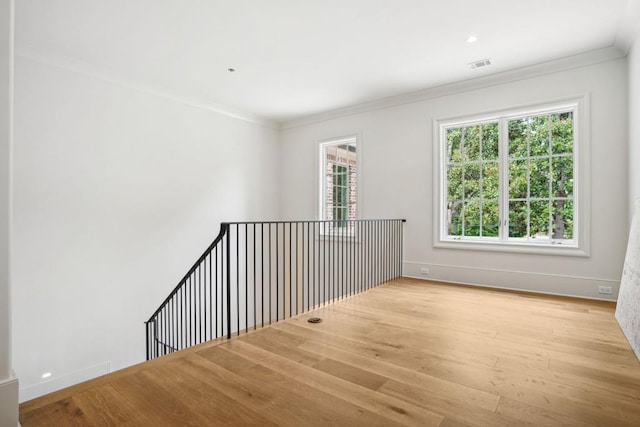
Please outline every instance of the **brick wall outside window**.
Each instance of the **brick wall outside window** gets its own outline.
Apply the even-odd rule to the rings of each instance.
[[[355,149],[355,144],[343,144],[341,145],[329,145],[325,146],[323,151],[324,155],[324,219],[328,220],[339,219],[355,220],[357,217],[357,157]],[[346,219],[344,215],[336,215],[336,211],[344,206],[346,213]],[[340,198],[341,191],[346,191],[346,197]],[[341,172],[345,172],[347,177],[341,178]],[[345,201],[347,206],[341,205],[341,201]],[[344,178],[344,182],[340,181]]]

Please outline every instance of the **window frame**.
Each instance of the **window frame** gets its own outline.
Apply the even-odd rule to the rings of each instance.
[[[434,181],[433,204],[433,246],[441,248],[562,255],[571,256],[589,256],[589,163],[589,121],[588,94],[581,96],[538,104],[505,109],[488,113],[433,120],[433,177]],[[508,136],[508,122],[517,118],[573,111],[573,133],[574,137],[573,160],[573,200],[574,204],[573,233],[573,242],[546,240],[535,241],[513,238],[507,239],[508,226],[505,222],[509,215]],[[499,151],[498,160],[500,188],[499,193],[499,237],[460,237],[448,235],[447,218],[447,148],[446,129],[483,124],[498,122],[499,132]]]
[[[318,139],[316,149],[317,156],[316,165],[316,174],[317,178],[316,189],[317,216],[320,221],[332,221],[327,219],[325,198],[326,194],[325,169],[325,147],[353,143],[356,147],[356,193],[355,198],[356,202],[356,212],[355,219],[359,219],[362,207],[361,202],[361,194],[362,190],[361,185],[362,166],[361,157],[361,138],[359,133],[355,133],[337,137]],[[321,235],[330,235],[338,237],[342,236],[351,238],[355,236],[355,232],[349,231],[345,232],[345,226],[337,226],[331,230],[324,230],[324,226],[320,231]],[[348,181],[348,170],[347,173],[347,201],[349,200]],[[348,218],[348,202],[347,204],[347,220]]]

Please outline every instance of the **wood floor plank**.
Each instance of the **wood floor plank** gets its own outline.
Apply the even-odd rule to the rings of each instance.
[[[313,368],[361,386],[372,390],[376,390],[382,386],[388,379],[388,378],[348,364],[329,358],[325,358],[313,365]]]
[[[189,417],[197,413],[199,420],[206,419],[205,425],[217,426],[222,425],[230,425],[273,426],[278,425],[264,416],[263,412],[264,406],[253,407],[249,405],[241,405],[218,390],[215,383],[210,383],[190,375],[185,375],[179,370],[168,364],[157,368],[153,375],[160,375],[164,379],[162,386],[165,391],[176,399],[183,401],[190,411]],[[152,373],[145,372],[146,376]]]
[[[554,336],[559,338],[570,337],[574,338],[576,337],[617,346],[618,346],[626,350],[628,343],[623,333],[618,331],[614,327],[606,331],[598,331],[582,327],[570,327],[557,325],[553,327],[553,332]]]
[[[621,365],[630,366],[637,365],[637,360],[634,355],[630,354],[626,351],[622,352],[617,350],[609,351],[598,350],[590,348],[592,346],[583,347],[578,344],[566,344],[561,341],[543,340],[524,335],[514,334],[510,332],[504,332],[500,331],[496,337],[497,340],[520,344],[524,347],[540,349],[550,355],[557,353],[563,354],[567,357],[587,357],[592,359],[604,361],[608,363],[616,363]]]
[[[58,425],[73,426],[91,426],[95,425],[78,406],[74,396],[59,400],[37,408],[31,411],[25,413],[21,413],[20,417],[20,421],[23,426],[38,426],[48,427],[53,423]]]
[[[350,315],[356,315],[372,321],[383,321],[395,325],[399,325],[416,330],[423,330],[427,332],[443,331],[448,332],[460,332],[479,337],[494,337],[497,333],[496,328],[492,328],[476,327],[451,321],[451,317],[447,318],[444,314],[437,314],[436,308],[430,305],[419,310],[415,309],[408,311],[390,312],[382,307],[377,309],[367,304],[356,304],[349,301],[335,307],[335,311],[344,312]],[[424,326],[431,325],[439,329],[429,330]]]
[[[554,368],[551,368],[551,359],[549,368],[542,368],[537,366],[518,363],[508,360],[499,360],[495,367],[504,370],[510,370],[522,373],[558,384],[563,384],[573,388],[591,390],[595,393],[606,396],[612,399],[621,399],[640,406],[640,387],[635,379],[614,373],[593,368],[586,368],[566,362],[553,362]]]
[[[191,371],[206,378],[223,392],[236,400],[253,408],[278,425],[319,425],[336,424],[335,416],[356,424],[391,424],[391,420],[377,417],[371,413],[325,393],[315,390],[292,378],[288,378],[273,371],[266,372],[264,367],[250,361],[242,363],[228,363],[233,357],[248,360],[226,350],[227,356],[217,357],[213,360],[200,357],[190,357],[189,362],[195,368]],[[240,367],[252,365],[248,370]],[[184,363],[177,369],[185,369]],[[213,375],[209,376],[203,370]],[[292,386],[295,391],[291,391]]]
[[[232,372],[236,372],[249,369],[256,365],[257,363],[241,357],[237,357],[226,350],[222,347],[217,347],[209,349],[197,353],[200,357],[207,359],[220,366]]]
[[[559,427],[587,427],[597,425],[590,423],[584,422],[572,417],[570,417],[514,400],[502,397],[496,411],[498,414],[505,415],[524,423],[531,423],[538,426]]]
[[[274,396],[264,392],[249,381],[238,375],[228,370],[212,360],[201,356],[201,354],[196,354],[185,358],[182,363],[172,365],[172,368],[177,370],[186,375],[197,378],[210,384],[222,393],[236,402],[241,405],[263,412],[264,408],[269,406],[277,396]],[[265,412],[264,416],[269,416]],[[252,363],[251,366],[257,365]]]
[[[275,328],[270,328],[263,333],[250,335],[240,338],[247,342],[269,351],[286,357],[300,363],[311,366],[316,364],[323,358],[313,353],[308,352],[298,347],[305,340],[292,335],[284,333]]]
[[[332,425],[342,420],[353,425],[388,425],[392,421],[378,419],[374,414],[319,390],[314,389],[290,376],[283,375],[223,348],[214,359],[208,359],[210,363],[218,366],[236,375],[235,382],[243,383],[252,390],[271,397],[267,405],[261,409],[271,419],[279,425]],[[230,363],[234,359],[243,359],[243,363],[234,362]]]
[[[157,374],[149,375],[147,370],[116,380],[112,386],[154,424],[163,426],[176,425],[182,423],[186,426],[211,425],[205,414],[193,412],[186,401],[175,396],[164,389],[160,385],[164,378]]]
[[[151,421],[135,407],[116,391],[111,385],[103,387],[96,388],[77,394],[74,398],[91,423],[100,426],[135,426],[148,424]]]
[[[386,418],[379,417],[374,413],[303,383],[290,376],[279,373],[260,365],[256,366],[244,374],[246,378],[250,378],[254,382],[260,382],[265,389],[269,390],[279,397],[269,410],[278,413],[283,417],[278,424],[283,425],[298,426],[302,425],[323,427],[328,425],[381,426],[400,426],[401,424]]]
[[[286,330],[300,327],[314,333],[318,341],[332,344],[341,348],[351,349],[372,358],[383,360],[410,369],[418,369],[422,364],[420,357],[416,357],[399,349],[392,344],[390,345],[383,343],[367,343],[365,337],[342,336],[338,336],[329,332],[324,332],[319,329],[307,326],[307,321],[300,319],[292,319],[291,322],[284,323],[279,326]]]
[[[472,427],[468,424],[458,421],[451,418],[445,417],[445,418],[442,422],[439,427]]]
[[[549,368],[554,371],[559,372],[571,372],[576,374],[589,376],[592,378],[600,378],[619,385],[628,385],[640,390],[640,361],[633,366],[634,364],[629,365],[610,363],[605,363],[592,358],[570,358],[559,355],[553,355],[550,359]]]
[[[396,381],[430,390],[437,390],[440,396],[480,407],[494,412],[499,400],[499,395],[489,393],[444,380],[378,360],[368,358],[348,351],[310,341],[302,345],[305,348],[355,366],[359,366],[372,372],[383,374]]]
[[[454,362],[447,360],[434,358],[425,361],[425,365],[419,371],[490,392],[538,407],[570,416],[586,421],[591,420],[596,420],[607,425],[623,425],[634,426],[640,424],[640,406],[635,405],[597,393],[587,389],[569,386],[531,376],[515,371],[503,370],[495,368]]]
[[[376,413],[381,416],[402,424],[418,426],[439,425],[443,417],[432,412],[404,402],[398,399],[384,399],[380,394],[368,389],[304,365],[297,364],[280,356],[272,354],[249,344],[237,340],[229,343],[228,349],[239,355],[243,355],[260,363],[279,373],[290,374],[307,384],[322,391],[333,394],[356,405]]]
[[[448,419],[463,423],[466,425],[478,427],[495,426],[513,426],[517,424],[525,426],[533,426],[533,424],[523,423],[516,423],[517,420],[509,417],[496,414],[493,410],[488,410],[471,405],[466,405],[461,402],[451,399],[444,399],[437,394],[426,389],[395,381],[389,381],[381,387],[380,392],[432,410],[443,415]]]

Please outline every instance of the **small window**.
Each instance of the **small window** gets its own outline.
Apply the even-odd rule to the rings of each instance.
[[[536,247],[579,248],[577,223],[580,218],[577,173],[578,133],[577,118],[579,102],[526,111],[506,112],[481,118],[438,123],[440,152],[439,167],[440,193],[438,203],[440,207],[436,242],[452,247],[468,247],[463,243],[481,243],[506,246],[513,245]]]
[[[320,219],[333,221],[326,232],[337,230],[341,232],[352,233],[353,224],[347,220],[355,220],[357,216],[357,142],[355,137],[341,139],[324,142],[320,144],[321,173],[320,186]]]

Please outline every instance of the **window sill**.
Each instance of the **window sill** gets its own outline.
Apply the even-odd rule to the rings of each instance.
[[[589,257],[588,251],[573,244],[541,243],[530,243],[513,241],[509,242],[498,242],[448,239],[441,239],[435,241],[433,246],[437,248],[499,252],[529,254],[533,254],[576,257]]]

